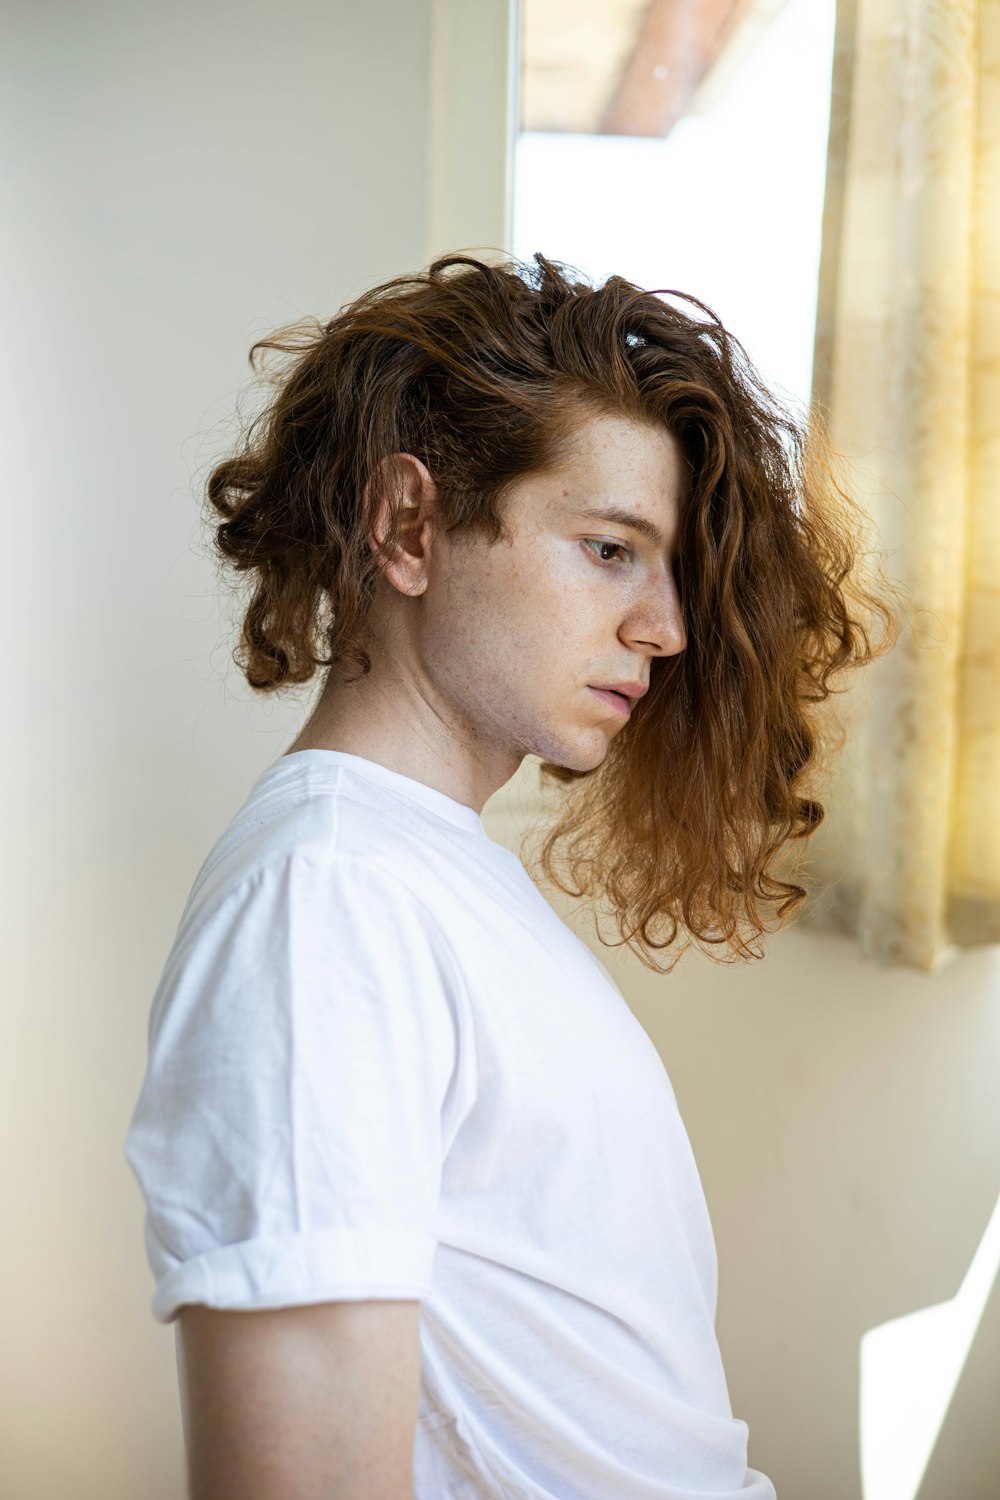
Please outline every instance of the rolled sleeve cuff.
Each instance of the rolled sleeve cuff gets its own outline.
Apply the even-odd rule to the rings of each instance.
[[[147,1251],[157,1282],[150,1306],[156,1321],[171,1323],[182,1304],[197,1303],[222,1309],[249,1310],[340,1300],[405,1298],[422,1299],[430,1292],[436,1241],[430,1234],[411,1230],[339,1228],[271,1238],[259,1238],[219,1247],[180,1262],[161,1245],[147,1223]]]

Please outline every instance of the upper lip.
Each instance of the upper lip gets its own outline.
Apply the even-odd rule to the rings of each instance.
[[[600,690],[616,692],[631,699],[637,699],[642,697],[648,689],[649,683],[633,682],[629,681],[602,685],[595,685]]]

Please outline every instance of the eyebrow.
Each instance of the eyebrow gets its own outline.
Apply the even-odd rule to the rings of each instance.
[[[632,512],[624,507],[610,506],[612,507],[588,507],[575,510],[578,516],[590,519],[601,520],[627,527],[648,539],[656,545],[662,547],[666,547],[666,540],[656,525],[649,520]]]

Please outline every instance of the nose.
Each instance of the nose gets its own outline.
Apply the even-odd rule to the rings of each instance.
[[[678,654],[686,648],[687,636],[677,586],[670,572],[636,599],[620,632],[621,638],[634,648],[643,650],[654,655],[667,656]]]

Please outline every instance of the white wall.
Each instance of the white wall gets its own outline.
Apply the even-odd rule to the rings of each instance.
[[[252,337],[301,313],[330,313],[367,284],[424,265],[429,47],[428,0],[282,0],[281,5],[234,0],[27,5],[6,4],[0,83],[7,233],[2,359],[5,487],[4,988],[0,1102],[4,1115],[3,1327],[0,1366],[0,1487],[6,1500],[176,1500],[183,1493],[173,1334],[151,1320],[140,1194],[121,1151],[144,1062],[148,1003],[196,866],[258,772],[292,739],[302,711],[257,703],[229,661],[229,630],[197,518],[199,481],[225,444]]]

